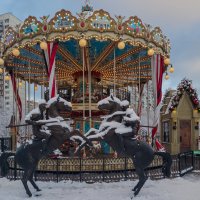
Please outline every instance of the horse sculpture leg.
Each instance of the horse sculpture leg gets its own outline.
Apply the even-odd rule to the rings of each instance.
[[[137,163],[136,164],[135,160],[133,160],[136,172],[139,178],[139,180],[135,187],[133,189],[134,193],[134,197],[135,196],[138,194],[145,183],[147,179],[147,177],[145,173],[144,168]]]
[[[36,190],[36,191],[40,191],[42,190],[38,188],[40,187],[38,187],[33,179],[33,175],[35,170],[35,168],[33,168],[30,176],[29,180],[32,185]]]
[[[24,169],[24,174],[22,179],[21,180],[23,184],[25,189],[28,196],[31,197],[32,195],[32,194],[29,189],[28,186],[28,184],[27,183],[31,175],[32,171],[31,169]]]

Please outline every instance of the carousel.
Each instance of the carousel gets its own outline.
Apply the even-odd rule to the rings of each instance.
[[[152,79],[152,58],[157,55],[163,64],[163,70],[162,75],[165,74],[165,79],[169,79],[168,71],[173,72],[174,69],[170,63],[170,43],[168,38],[164,35],[159,27],[154,28],[148,24],[145,24],[141,19],[136,16],[125,17],[120,15],[113,17],[107,12],[101,9],[95,11],[87,0],[86,3],[82,8],[81,12],[74,15],[69,11],[64,9],[57,12],[54,17],[44,16],[39,19],[33,16],[29,16],[21,25],[15,28],[9,27],[6,32],[1,46],[2,54],[0,61],[1,69],[5,69],[8,76],[14,77],[18,80],[15,87],[20,87],[21,80],[26,83],[26,99],[30,99],[30,85],[34,83],[36,89],[40,85],[41,98],[53,97],[57,94],[68,101],[72,102],[73,110],[70,116],[63,112],[63,116],[74,118],[74,128],[81,130],[84,135],[91,127],[98,128],[100,121],[101,112],[97,108],[97,102],[102,99],[112,94],[122,100],[126,99],[137,108],[140,103],[140,93],[145,83]],[[137,88],[134,99],[133,100],[130,88]],[[30,111],[29,106],[26,112]],[[18,98],[15,103],[18,104]]]

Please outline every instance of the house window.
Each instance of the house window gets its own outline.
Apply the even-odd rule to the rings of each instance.
[[[10,25],[5,25],[5,29],[7,29],[9,26]]]
[[[9,23],[9,19],[5,19],[5,23]]]
[[[169,121],[165,121],[164,123],[163,121],[163,142],[165,142],[169,143]]]

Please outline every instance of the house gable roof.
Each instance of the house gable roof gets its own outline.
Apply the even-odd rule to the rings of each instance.
[[[194,89],[192,85],[192,81],[185,78],[184,78],[178,86],[176,92],[172,93],[172,91],[170,94],[168,90],[167,92],[168,94],[166,94],[163,101],[166,102],[166,98],[169,98],[169,94],[171,96],[170,101],[168,99],[167,104],[168,104],[166,109],[165,112],[164,110],[165,114],[172,112],[175,108],[176,109],[179,104],[180,101],[184,94],[187,94],[191,102],[194,109],[196,109],[200,110],[199,105],[199,101],[198,96],[196,90],[197,89]]]

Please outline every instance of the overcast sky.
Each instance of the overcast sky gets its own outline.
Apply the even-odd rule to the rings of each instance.
[[[171,61],[175,68],[175,72],[171,75],[169,80],[163,82],[163,89],[170,88],[168,87],[176,88],[178,83],[185,77],[193,80],[193,85],[197,90],[200,95],[200,1],[198,0],[140,0],[91,0],[93,6],[95,10],[99,9],[103,9],[111,13],[112,16],[117,15],[122,15],[126,17],[137,15],[145,23],[150,23],[153,27],[160,26],[164,34],[170,39],[172,48],[171,53]],[[23,20],[30,15],[38,17],[50,14],[52,17],[58,11],[63,8],[71,11],[74,15],[79,12],[84,1],[85,0],[18,0],[1,0],[0,13],[11,12],[20,19]]]

